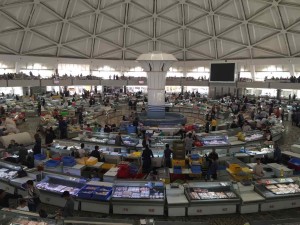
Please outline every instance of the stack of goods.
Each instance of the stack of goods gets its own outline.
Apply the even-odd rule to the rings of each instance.
[[[63,193],[65,191],[69,191],[71,195],[77,195],[80,189],[79,188],[64,186],[66,185],[52,184],[46,182],[42,182],[38,184],[37,183],[36,187],[41,190],[44,190],[59,193]]]
[[[230,191],[226,191],[222,192],[218,191],[219,192],[209,191],[208,189],[196,188],[190,188],[190,190],[189,195],[192,200],[204,200],[221,199],[232,199],[237,198],[236,194],[234,192]]]
[[[247,135],[245,138],[245,141],[251,141],[258,140],[263,138],[263,134],[258,133],[256,134]]]
[[[120,187],[116,187],[114,192],[113,197],[118,198],[122,198],[141,199],[162,199],[164,198],[164,194],[163,189],[151,189],[148,187],[130,187],[118,186]]]
[[[267,185],[265,186],[268,190],[277,195],[291,194],[300,193],[300,188],[298,184],[291,183],[289,184],[279,184]]]
[[[202,142],[204,146],[211,146],[222,145],[226,145],[228,144],[227,139],[227,137],[219,136],[210,136],[208,137],[202,138]]]
[[[183,141],[179,141],[175,140],[177,141],[173,141],[173,159],[178,160],[185,160],[185,145]]]
[[[44,222],[32,221],[25,218],[20,218],[16,219],[13,219],[10,223],[10,224],[17,225],[48,225],[48,223]]]
[[[4,168],[1,168],[0,171],[0,179],[5,179],[10,180],[16,177],[17,177],[17,171],[12,171],[8,169]]]

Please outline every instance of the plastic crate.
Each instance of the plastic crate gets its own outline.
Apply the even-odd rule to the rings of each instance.
[[[60,165],[60,161],[54,160],[48,160],[45,164],[46,167],[56,167]]]
[[[180,166],[174,166],[173,170],[174,174],[182,174],[182,167]]]
[[[92,199],[98,200],[107,201],[110,196],[112,193],[112,188],[110,187],[99,187],[93,194]]]
[[[46,155],[42,154],[36,154],[35,156],[34,154],[34,159],[37,160],[45,160],[46,159]]]
[[[294,158],[293,158],[289,160],[288,163],[288,167],[295,170],[296,171],[300,171],[300,159]]]
[[[199,165],[192,165],[191,168],[192,173],[195,174],[199,174],[203,171],[201,171],[201,166]]]
[[[71,167],[75,165],[76,165],[76,161],[74,157],[66,156],[62,158],[63,166],[66,166]]]
[[[86,185],[78,192],[78,196],[79,198],[90,199],[92,198],[93,194],[98,188],[97,186],[87,185]]]
[[[199,160],[200,157],[199,154],[192,154],[191,157],[192,160]]]
[[[128,134],[132,133],[136,133],[136,126],[129,125],[128,127],[127,125],[127,132]]]

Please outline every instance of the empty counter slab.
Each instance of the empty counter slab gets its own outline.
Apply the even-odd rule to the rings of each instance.
[[[184,187],[181,185],[179,185],[175,187],[172,185],[166,185],[166,193],[168,212],[168,216],[186,216],[186,209],[189,203],[184,193]]]
[[[91,186],[96,188],[94,192],[90,197],[91,198],[81,198],[79,193],[77,200],[81,202],[81,211],[104,213],[109,214],[110,206],[111,191],[112,189],[113,184],[111,183],[103,182],[91,181],[86,184],[86,188],[87,187]]]
[[[10,134],[12,135],[2,136],[0,137],[0,141],[4,147],[8,147],[9,143],[10,145],[11,140],[15,140],[17,144],[24,144],[22,145],[26,146],[30,145],[34,143],[32,138],[30,134],[27,132],[22,132],[24,133]]]
[[[291,151],[295,153],[300,153],[300,145],[298,144],[294,144],[292,145],[291,146]]]
[[[286,166],[275,163],[268,163],[270,164],[266,164],[271,168],[272,168],[274,172],[276,177],[282,177],[280,176],[287,177],[293,176],[293,170],[286,167]],[[284,174],[281,174],[282,173]]]
[[[265,198],[265,202],[261,202],[261,211],[271,211],[292,208],[298,208],[300,205],[300,189],[298,183],[298,177],[294,177],[292,178],[286,178],[264,179],[260,180],[255,183],[255,191]]]
[[[227,214],[236,213],[237,205],[241,204],[240,203],[240,199],[237,195],[233,189],[232,184],[228,182],[190,182],[185,188],[185,194],[188,199],[190,204],[189,204],[187,212],[188,216],[199,215]]]
[[[112,183],[117,179],[117,175],[118,171],[119,168],[115,167],[111,168],[103,175],[103,181],[107,182],[111,182]]]
[[[265,165],[267,164],[262,164],[263,168],[264,176],[264,178],[274,178],[275,174],[275,173],[274,169],[269,166],[269,164]],[[253,169],[257,163],[248,163],[247,165],[250,169],[254,170]]]
[[[117,181],[114,186],[112,198],[113,212],[115,214],[125,214],[148,215],[164,215],[165,191],[164,183],[160,182],[133,181]]]
[[[239,204],[238,209],[238,211],[242,214],[251,213],[255,213],[259,211],[260,203],[264,201],[265,199],[260,195],[254,191],[254,185],[245,185],[241,183],[238,183],[238,190],[239,190],[238,194],[241,199],[241,204]]]
[[[75,165],[70,167],[68,166],[63,166],[63,173],[67,175],[82,176],[82,172],[86,166],[85,165],[77,164]]]

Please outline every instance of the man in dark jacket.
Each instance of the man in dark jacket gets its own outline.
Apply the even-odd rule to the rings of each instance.
[[[153,154],[152,150],[150,149],[148,145],[146,145],[145,150],[143,150],[142,156],[143,164],[142,169],[143,167],[143,173],[149,173],[151,169],[151,156],[152,158],[154,157]]]
[[[171,154],[174,152],[169,148],[169,144],[166,144],[165,148],[164,153],[165,167],[171,168],[172,167],[171,158]]]
[[[100,163],[101,159],[99,150],[99,146],[95,146],[95,149],[91,152],[90,156],[93,157],[97,158]]]

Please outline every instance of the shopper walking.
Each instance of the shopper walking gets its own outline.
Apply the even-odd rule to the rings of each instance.
[[[212,131],[216,131],[217,123],[217,121],[214,117],[211,122],[211,129]]]
[[[38,189],[34,186],[34,184],[33,180],[28,180],[26,183],[27,187],[28,199],[28,205],[29,211],[36,212],[41,202],[39,196],[40,198],[40,193]]]
[[[52,127],[46,129],[45,140],[45,144],[47,145],[51,144],[56,137],[55,133],[54,132]]]
[[[66,201],[64,208],[60,211],[60,215],[64,217],[65,218],[69,217],[73,217],[74,215],[74,205],[75,205],[74,201],[69,192],[70,191],[64,191],[62,195],[62,196]]]
[[[142,164],[143,173],[149,173],[151,170],[151,158],[155,157],[153,155],[153,153],[151,149],[150,149],[148,145],[146,145],[144,150],[143,151],[142,155],[143,165]]]
[[[193,146],[194,141],[192,137],[192,133],[189,133],[187,137],[185,139],[185,149],[186,155],[191,154],[192,144]]]
[[[34,155],[39,154],[41,154],[41,138],[39,134],[37,132],[34,136],[35,142],[33,149],[33,151]]]
[[[174,152],[170,149],[169,144],[166,144],[164,152],[164,161],[165,167],[171,168],[172,167],[171,158],[171,154]]]
[[[59,120],[59,125],[60,135],[60,139],[64,139],[67,138],[67,122],[61,117]]]

